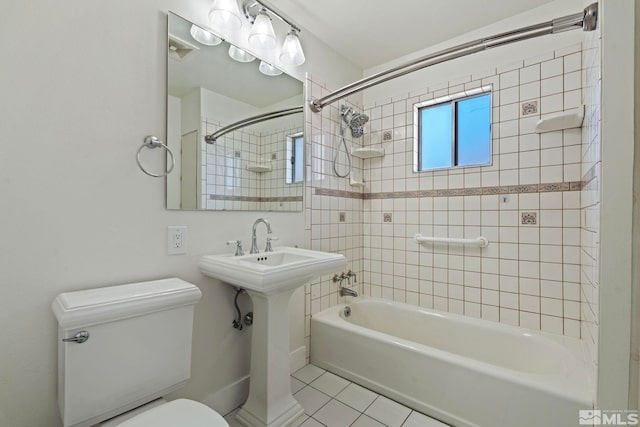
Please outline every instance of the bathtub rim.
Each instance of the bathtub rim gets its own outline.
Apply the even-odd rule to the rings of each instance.
[[[365,337],[381,343],[389,343],[427,354],[440,360],[454,363],[481,373],[525,386],[530,386],[554,396],[569,400],[584,405],[585,409],[593,408],[595,400],[595,392],[586,350],[581,339],[539,331],[462,315],[369,296],[359,296],[348,301],[325,309],[311,316],[311,334],[313,335],[313,322],[321,322],[342,330],[354,330]],[[556,345],[563,347],[576,361],[577,365],[566,364],[569,371],[564,371],[563,380],[581,378],[581,383],[561,384],[557,374],[534,373],[519,371],[487,362],[408,340],[352,323],[342,317],[342,312],[347,305],[372,302],[398,306],[403,309],[424,311],[467,324],[479,322],[490,329],[501,328],[517,335],[527,334],[552,341]],[[313,345],[310,349],[311,359],[313,354]],[[567,374],[571,374],[572,378],[567,378]]]

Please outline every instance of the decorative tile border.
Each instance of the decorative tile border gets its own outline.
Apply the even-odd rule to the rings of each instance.
[[[242,196],[223,195],[219,195],[209,194],[209,200],[239,201],[258,202],[303,202],[303,196],[286,196],[264,197]]]
[[[349,191],[337,190],[318,187],[314,187],[314,195],[320,195],[338,197],[360,199],[364,199],[364,193]]]
[[[442,197],[463,196],[505,194],[539,193],[548,192],[580,191],[586,183],[582,181],[577,181],[573,182],[565,182],[541,184],[506,186],[478,187],[453,189],[427,190],[392,192],[363,193],[314,187],[314,194],[319,195],[367,200],[376,199],[412,198],[431,197]]]

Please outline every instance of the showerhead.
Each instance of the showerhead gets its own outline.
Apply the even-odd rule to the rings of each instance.
[[[353,108],[342,105],[341,108],[341,115],[344,121],[351,130],[352,137],[361,137],[364,132],[363,125],[370,119],[367,115],[360,113],[355,112]]]
[[[361,113],[354,113],[349,123],[349,126],[353,128],[360,127],[364,126],[364,125],[369,119],[370,118],[366,115]]]

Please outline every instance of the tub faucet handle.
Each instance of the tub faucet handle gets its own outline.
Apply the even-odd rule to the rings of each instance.
[[[332,280],[334,283],[338,283],[340,288],[342,285],[342,281],[346,279],[347,277],[345,273],[343,271],[340,275],[336,274],[335,273],[332,279]]]
[[[349,285],[350,283],[351,285],[351,278],[352,276],[354,280],[353,282],[354,284],[357,283],[357,274],[355,273],[351,270],[350,269],[346,275],[348,280]]]

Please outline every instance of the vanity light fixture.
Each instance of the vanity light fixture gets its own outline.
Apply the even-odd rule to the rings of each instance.
[[[259,71],[263,74],[267,76],[276,76],[280,75],[284,72],[265,61],[261,61],[259,67]]]
[[[215,46],[221,43],[222,39],[214,34],[197,26],[194,23],[191,27],[190,32],[191,35],[195,40],[204,45],[211,46]]]
[[[281,49],[281,53],[278,56],[281,62],[286,65],[301,66],[305,61],[305,56],[298,35],[301,31],[300,28],[269,6],[265,4],[262,0],[244,0],[242,8],[247,19],[254,24],[249,38],[249,42],[253,47],[271,49],[276,47],[276,39],[270,17],[274,16],[290,26],[290,30],[285,38]]]
[[[252,47],[260,49],[272,49],[276,47],[277,43],[275,33],[269,16],[266,8],[262,8],[258,13],[255,18],[250,35],[249,34],[248,41]]]
[[[246,63],[254,61],[256,57],[237,47],[233,45],[231,45],[228,52],[229,56],[233,59],[239,62]]]
[[[209,13],[209,18],[211,23],[214,28],[219,28],[225,30],[236,30],[242,27],[242,23],[241,14],[238,5],[237,0],[214,0]]]

